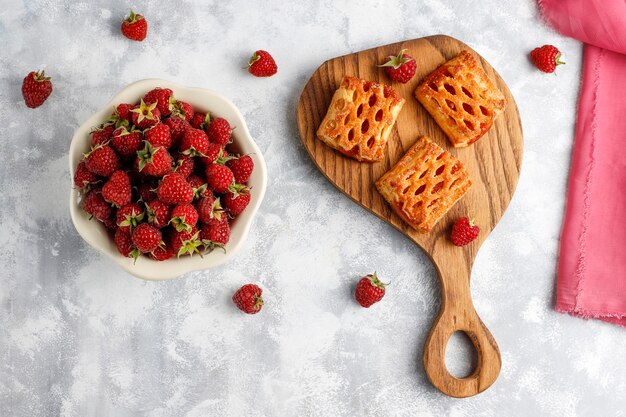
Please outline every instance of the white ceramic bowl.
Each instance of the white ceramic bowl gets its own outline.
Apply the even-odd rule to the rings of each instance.
[[[251,154],[255,167],[249,181],[251,189],[251,202],[244,212],[232,222],[230,239],[226,247],[226,253],[218,249],[201,257],[197,255],[181,257],[159,262],[142,255],[134,264],[133,259],[123,257],[118,251],[103,225],[95,220],[89,220],[89,215],[79,207],[80,193],[72,186],[70,193],[70,209],[71,217],[76,229],[86,242],[96,249],[108,256],[123,269],[137,277],[149,280],[162,280],[174,278],[188,272],[207,269],[224,263],[235,255],[247,237],[252,220],[262,201],[267,186],[267,168],[261,152],[251,137],[244,119],[242,115],[232,102],[216,93],[205,89],[185,87],[171,82],[155,79],[146,79],[134,83],[121,90],[106,106],[83,123],[76,131],[71,142],[69,156],[70,171],[72,176],[84,154],[90,147],[90,139],[89,135],[91,128],[100,124],[111,114],[114,105],[121,103],[135,103],[147,92],[156,87],[171,88],[178,99],[188,102],[196,109],[209,112],[213,115],[226,118],[235,129],[234,133],[236,149],[243,154]]]

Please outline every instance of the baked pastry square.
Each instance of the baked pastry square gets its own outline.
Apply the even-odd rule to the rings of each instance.
[[[504,96],[491,81],[485,72],[477,63],[473,55],[464,50],[459,55],[445,63],[427,76],[420,84],[415,92],[415,96],[431,115],[446,134],[454,147],[465,147],[475,142],[490,129],[497,115],[501,113],[506,107],[506,101]]]
[[[317,137],[326,144],[344,154],[359,161],[374,162],[383,159],[385,146],[397,117],[405,101],[398,93],[388,86],[349,76],[344,76],[340,85],[334,94],[326,114],[317,131]]]
[[[402,219],[412,227],[422,233],[429,232],[433,227],[445,214],[467,191],[471,186],[472,182],[463,164],[452,155],[434,143],[426,136],[421,136],[417,141],[394,166],[376,182],[376,187],[380,193]]]

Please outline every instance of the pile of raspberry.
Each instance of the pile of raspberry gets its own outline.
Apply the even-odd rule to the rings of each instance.
[[[78,165],[74,177],[74,184],[81,192],[80,206],[88,214],[105,225],[121,255],[136,259],[142,254],[159,261],[185,255],[202,254],[217,248],[224,249],[229,240],[231,223],[250,203],[250,192],[247,183],[254,167],[250,155],[234,155],[231,148],[233,139],[231,126],[227,120],[194,110],[190,104],[174,98],[172,90],[165,88],[157,88],[148,92],[137,104],[119,104],[110,118],[91,132],[91,149]]]

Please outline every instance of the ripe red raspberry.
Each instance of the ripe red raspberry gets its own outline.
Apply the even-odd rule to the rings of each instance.
[[[194,201],[202,198],[208,195],[212,195],[212,190],[208,189],[208,184],[201,178],[197,174],[192,174],[186,178],[188,182],[192,188],[194,193]]]
[[[172,173],[165,176],[159,185],[157,191],[158,199],[167,204],[182,204],[191,203],[193,200],[193,190],[182,175],[176,173]]]
[[[235,182],[243,184],[247,182],[254,168],[254,164],[252,158],[248,155],[244,155],[240,157],[230,160],[226,162],[226,166],[230,168],[234,176]]]
[[[144,17],[140,14],[135,14],[132,9],[129,16],[122,22],[121,27],[121,31],[123,35],[127,38],[131,40],[138,41],[143,41],[147,35],[147,31],[148,27],[147,22]]]
[[[161,147],[154,148],[149,142],[145,142],[145,146],[143,150],[137,152],[137,157],[135,162],[138,172],[148,175],[160,177],[172,171],[172,166],[173,162],[170,154],[165,148]]]
[[[180,152],[176,157],[173,170],[188,179],[189,176],[194,172],[195,166],[194,158],[192,156],[186,155]]]
[[[173,93],[171,89],[167,88],[160,88],[158,87],[148,92],[143,98],[143,101],[147,104],[157,103],[157,107],[159,111],[162,116],[168,116],[171,112],[170,104],[171,98]]]
[[[153,180],[149,181],[143,182],[137,186],[137,194],[138,198],[147,203],[157,198],[156,191],[158,184]]]
[[[118,121],[131,121],[131,111],[133,107],[131,104],[123,103],[121,103],[115,107],[115,115]]]
[[[168,245],[163,245],[156,248],[149,254],[150,258],[151,258],[157,261],[164,261],[170,259],[176,255],[176,254],[172,247]]]
[[[120,254],[125,257],[132,257],[136,259],[139,255],[139,251],[135,248],[133,243],[132,238],[129,232],[121,229],[117,229],[114,235],[114,242]]]
[[[355,297],[361,306],[368,308],[373,304],[381,300],[385,294],[385,287],[387,284],[381,282],[378,278],[376,272],[361,278],[357,285],[355,293]]]
[[[131,110],[132,123],[139,129],[142,130],[146,129],[160,122],[160,110],[156,107],[158,103],[146,104],[142,99],[139,106]]]
[[[124,160],[132,160],[136,154],[143,146],[143,138],[140,131],[133,129],[129,130],[124,126],[114,130],[111,141],[111,145]]]
[[[196,156],[204,155],[208,150],[209,140],[207,134],[203,130],[192,128],[188,128],[184,133],[180,147],[180,151],[185,155]]]
[[[147,223],[140,223],[134,230],[132,234],[132,239],[133,243],[138,250],[142,253],[148,253],[152,251],[158,247],[162,240],[162,236],[160,230]]]
[[[249,73],[257,77],[268,77],[276,74],[277,70],[277,66],[272,56],[266,51],[262,50],[257,50],[252,56],[249,61],[248,65],[248,69]]]
[[[210,117],[209,113],[197,112],[196,112],[193,117],[189,123],[193,128],[200,129],[204,130],[206,128],[210,121]]]
[[[554,46],[550,45],[546,45],[534,49],[530,54],[531,59],[535,66],[541,71],[548,73],[553,73],[558,65],[565,64],[565,62],[560,61],[561,54],[559,50]]]
[[[151,201],[146,203],[146,209],[147,219],[149,223],[158,228],[162,228],[166,226],[169,222],[171,218],[171,214],[172,208],[168,204],[164,203],[157,199]]]
[[[92,184],[96,183],[99,179],[96,175],[89,171],[86,166],[84,161],[81,161],[78,165],[76,170],[74,174],[74,184],[76,188],[86,191],[89,189]]]
[[[184,117],[178,116],[173,115],[165,120],[163,123],[167,125],[170,129],[171,133],[172,144],[172,148],[176,148],[179,146],[185,131],[190,127],[190,124],[186,121]]]
[[[110,175],[121,167],[117,156],[112,148],[107,145],[99,145],[91,149],[89,153],[85,155],[85,164],[88,170],[93,173],[100,176],[107,177],[112,176]]]
[[[170,129],[166,124],[158,123],[144,132],[144,139],[148,142],[154,147],[162,147],[166,149],[170,148],[172,144],[172,140],[171,136]]]
[[[144,219],[145,215],[145,210],[136,203],[132,202],[124,206],[119,209],[116,214],[116,223],[119,229],[129,233]]]
[[[114,125],[107,124],[105,125],[101,125],[91,131],[91,145],[94,147],[98,145],[103,144],[110,140],[113,134],[115,128]]]
[[[209,223],[214,217],[221,221],[221,216],[225,216],[220,202],[220,198],[215,198],[212,194],[208,194],[208,195],[202,198],[197,202],[195,207],[198,213],[198,217],[200,222],[205,223]]]
[[[223,214],[218,217],[210,218],[202,227],[200,236],[208,250],[217,247],[223,248],[228,243],[230,236],[230,226],[226,215]]]
[[[194,116],[194,112],[193,107],[189,104],[185,102],[179,100],[173,102],[172,109],[172,115],[177,115],[184,118],[188,123],[192,120]]]
[[[214,143],[209,143],[207,152],[206,152],[205,156],[201,157],[202,162],[207,166],[216,162],[219,163],[224,163],[231,158],[228,153],[226,149],[221,145]]]
[[[207,127],[206,130],[209,139],[212,143],[216,143],[223,146],[227,144],[231,141],[232,134],[232,130],[230,124],[226,119],[218,117],[212,120]]]
[[[185,231],[190,232],[194,226],[196,226],[198,219],[198,213],[195,208],[192,204],[182,204],[175,207],[172,211],[172,215],[170,222],[178,232]]]
[[[95,189],[85,194],[82,200],[82,209],[93,217],[102,222],[110,218],[112,211],[110,206],[104,199],[102,195],[101,190]]]
[[[232,216],[236,216],[243,212],[248,205],[250,201],[250,194],[248,189],[244,187],[244,188],[234,193],[230,192],[224,195],[223,202],[224,206]]]
[[[262,289],[258,286],[254,284],[246,284],[235,292],[232,298],[233,302],[239,309],[247,314],[255,314],[259,312],[263,306]]]
[[[197,253],[202,256],[199,248],[204,244],[202,242],[199,238],[199,231],[194,225],[191,230],[173,231],[170,238],[170,243],[173,251],[179,256],[187,254],[190,255]]]
[[[114,172],[102,188],[102,195],[106,201],[117,207],[121,207],[130,203],[132,195],[131,184],[130,179],[127,173],[121,170],[119,170]]]
[[[227,167],[223,165],[217,164],[212,164],[206,167],[206,177],[208,185],[216,192],[221,193],[226,192],[231,185],[234,181],[234,177],[232,171]]]
[[[406,83],[412,79],[416,72],[416,63],[415,59],[406,53],[406,49],[402,49],[397,56],[388,56],[389,60],[381,66],[384,67],[387,74],[392,80],[397,82]]]
[[[454,245],[459,246],[463,246],[468,244],[476,239],[479,234],[480,230],[479,226],[474,225],[474,220],[467,217],[460,217],[455,223],[452,228],[451,239]]]
[[[49,77],[46,77],[44,71],[35,72],[33,71],[28,74],[24,79],[22,85],[22,93],[26,106],[30,108],[36,108],[42,105],[47,99],[53,91],[53,87]]]

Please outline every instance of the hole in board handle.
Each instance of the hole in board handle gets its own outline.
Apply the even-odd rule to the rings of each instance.
[[[477,351],[468,335],[463,331],[460,330],[453,333],[448,340],[445,352],[445,363],[449,373],[456,378],[464,378],[469,376],[475,371],[478,361]]]

